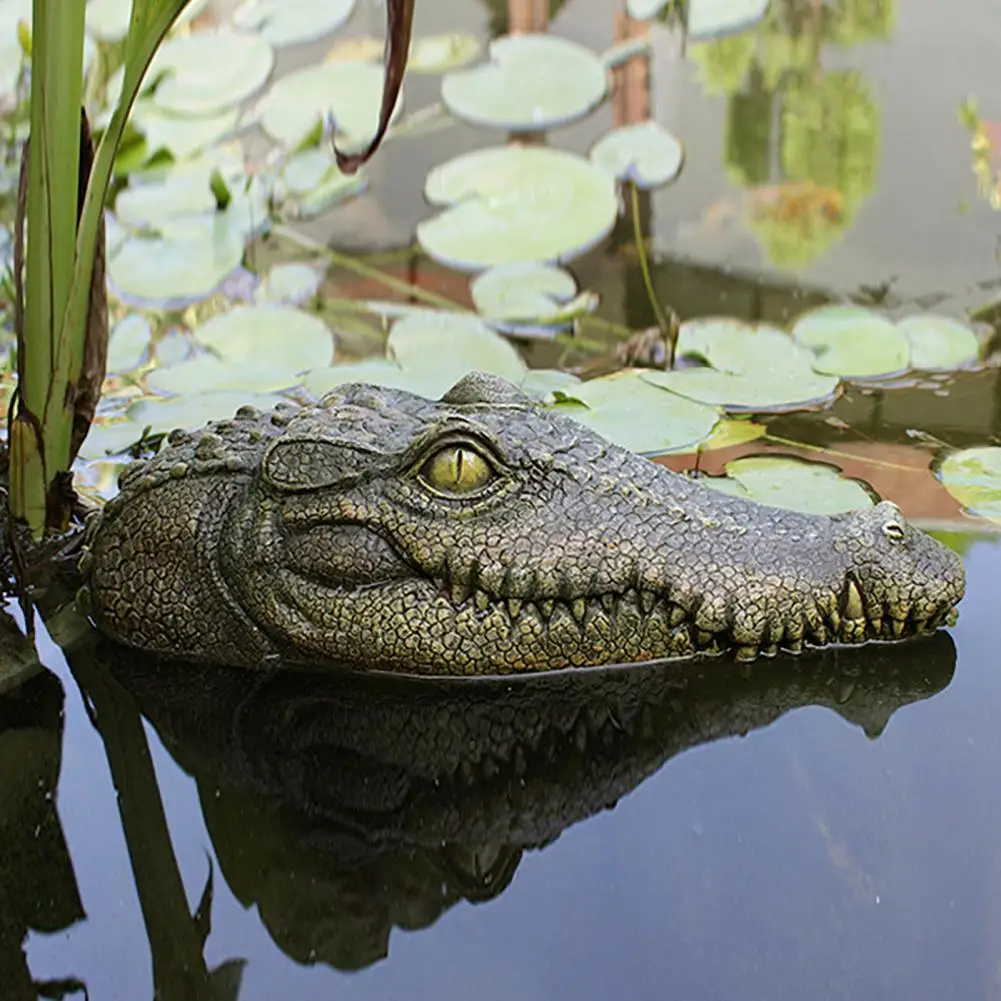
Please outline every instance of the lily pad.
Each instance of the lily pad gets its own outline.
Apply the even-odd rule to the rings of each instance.
[[[501,37],[490,44],[490,64],[448,74],[442,82],[442,100],[455,116],[475,124],[512,131],[535,131],[565,124],[585,115],[604,100],[608,87],[607,69],[596,54],[575,43],[552,35],[525,34]]]
[[[246,0],[233,14],[233,23],[239,28],[257,32],[274,47],[281,47],[317,39],[335,30],[348,21],[356,5],[356,0],[324,0],[323,4],[312,0]]]
[[[160,306],[177,310],[212,295],[240,265],[245,247],[243,235],[224,218],[207,217],[173,223],[158,236],[151,238],[136,236],[126,239],[108,260],[108,274],[113,291],[126,302],[135,305]]]
[[[231,418],[241,406],[250,405],[267,411],[284,398],[275,394],[249,396],[245,393],[215,392],[167,399],[146,398],[138,401],[128,409],[127,416],[138,432],[135,438],[148,426],[152,433],[166,432],[176,428],[196,429],[211,421]]]
[[[720,416],[716,409],[656,387],[645,381],[639,371],[628,370],[611,376],[590,380],[570,387],[569,393],[579,402],[557,402],[552,408],[564,413],[616,443],[639,453],[658,454],[689,448],[708,437]]]
[[[436,74],[450,71],[470,63],[479,55],[481,47],[479,40],[472,34],[461,32],[421,37],[413,42],[407,66],[407,72],[427,74]]]
[[[90,35],[103,42],[118,42],[124,40],[127,34],[131,14],[132,0],[88,0],[86,8],[86,27]],[[198,16],[208,5],[209,0],[189,0],[173,24],[175,28]]]
[[[211,319],[196,331],[196,340],[224,360],[231,363],[255,362],[266,357],[272,365],[290,372],[302,372],[330,362],[333,351],[332,333],[318,316],[293,308],[280,306],[247,306],[235,308]]]
[[[96,460],[105,458],[109,455],[119,454],[125,451],[142,438],[143,427],[128,419],[110,421],[98,420],[92,423],[79,452],[80,459]]]
[[[286,215],[296,218],[313,218],[342,201],[363,191],[367,185],[367,176],[363,168],[352,175],[346,175],[340,171],[329,146],[307,148],[293,155],[286,163],[281,176],[285,189],[282,200],[282,208]]]
[[[176,160],[187,159],[202,149],[219,141],[236,128],[240,112],[234,107],[203,116],[178,115],[164,109],[147,97],[138,102],[132,110],[131,122],[144,134],[149,155],[161,150],[168,152]]]
[[[210,351],[170,368],[154,370],[147,378],[147,386],[156,391],[174,394],[192,394],[227,391],[253,393],[276,391],[296,386],[302,381],[301,373],[329,362],[332,354],[332,339],[328,328],[318,317],[292,308],[276,306],[236,307],[210,320],[196,332],[197,341]]]
[[[143,364],[149,356],[151,345],[152,334],[149,321],[142,315],[131,312],[116,323],[109,336],[107,360],[107,370],[110,374],[131,372]]]
[[[261,125],[271,138],[284,146],[293,147],[320,124],[332,119],[336,136],[340,145],[345,149],[363,146],[376,131],[383,87],[383,68],[372,63],[356,61],[329,61],[293,72],[276,82],[262,104]],[[394,113],[394,119],[402,106],[399,101]]]
[[[319,286],[320,276],[316,269],[308,265],[293,263],[280,263],[273,266],[255,290],[254,299],[258,305],[274,304],[297,305],[315,295]]]
[[[979,357],[979,344],[975,333],[967,326],[949,317],[931,314],[923,314],[904,318],[896,324],[910,343],[910,362],[912,367],[919,370],[953,370],[977,361]]]
[[[417,238],[424,250],[434,259],[459,269],[474,270],[515,262],[566,261],[591,249],[611,231],[619,208],[614,180],[581,157],[569,152],[539,147],[508,146],[471,152],[432,169],[425,184],[425,197],[435,205],[446,206],[440,214],[417,225]]]
[[[420,379],[408,374],[397,363],[382,357],[376,357],[319,368],[307,374],[303,383],[307,391],[316,397],[320,397],[336,387],[350,383],[367,383],[388,388],[402,389],[422,395],[428,395]]]
[[[687,34],[690,41],[700,41],[743,30],[751,26],[763,17],[768,5],[768,0],[688,0]],[[627,0],[627,11],[632,18],[643,21],[655,19],[667,5],[668,0]]]
[[[795,323],[792,332],[796,341],[812,350],[816,356],[813,366],[816,371],[848,378],[877,378],[899,374],[908,368],[910,361],[910,343],[905,334],[891,321],[869,309],[847,305],[823,306],[803,314]]]
[[[428,313],[404,316],[393,324],[387,342],[387,354],[409,376],[418,376],[434,397],[441,395],[464,375],[477,371],[501,376],[517,384],[526,375],[526,367],[514,346],[470,314]]]
[[[591,162],[621,181],[628,181],[645,190],[663,185],[674,179],[680,171],[683,159],[682,145],[669,132],[654,122],[647,121],[614,128],[595,144],[590,153]]]
[[[983,446],[957,451],[947,456],[936,471],[938,478],[949,493],[970,513],[994,522],[1001,523],[1001,446]]]
[[[596,308],[598,299],[592,292],[577,297],[576,280],[568,271],[554,266],[531,262],[497,266],[485,271],[471,282],[470,290],[474,305],[490,326],[508,333],[530,336],[537,334],[550,335],[556,330],[571,327],[578,317]]]
[[[700,483],[726,493],[742,496],[762,504],[807,513],[832,515],[846,511],[864,509],[873,506],[873,497],[867,488],[856,480],[844,477],[836,467],[827,464],[783,456],[747,456],[725,464],[726,477],[703,476]]]
[[[216,30],[169,38],[158,50],[146,75],[146,81],[159,80],[153,99],[160,108],[177,114],[208,115],[238,105],[260,89],[271,74],[274,63],[274,51],[267,41],[255,34]]]
[[[557,392],[565,393],[572,396],[574,388],[582,382],[577,376],[562,370],[554,369],[533,369],[528,371],[519,385],[523,392],[534,400],[542,402],[547,400]]]
[[[752,326],[730,318],[711,318],[690,321],[682,325],[677,345],[677,356],[697,359],[712,367],[645,372],[644,377],[650,383],[702,402],[732,409],[784,409],[828,399],[838,387],[838,376],[819,374],[812,369],[813,355],[808,349],[799,345],[784,331],[765,325]]]

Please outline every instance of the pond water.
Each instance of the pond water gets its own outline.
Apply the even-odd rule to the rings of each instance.
[[[997,442],[1001,409],[994,367],[906,386],[850,385],[831,409],[768,418],[773,452],[816,457],[815,445],[849,475],[865,479],[963,552],[969,584],[957,626],[921,642],[732,666],[618,668],[526,683],[429,685],[368,680],[250,682],[240,673],[170,674],[61,632],[58,620],[38,639],[43,670],[0,697],[0,995],[13,998],[87,996],[99,999],[450,998],[830,998],[1001,999],[1001,682],[994,645],[1001,549],[990,526],[968,517],[928,473],[927,439],[956,447]],[[846,3],[844,42],[818,41],[801,63],[819,93],[827,73],[843,73],[842,98],[785,108],[776,82],[793,46],[758,37],[756,85],[726,96],[727,50],[681,53],[668,29],[654,36],[651,61],[591,116],[558,132],[560,146],[584,151],[613,124],[653,116],[685,139],[686,166],[675,184],[643,197],[644,222],[656,253],[652,283],[682,318],[719,314],[782,323],[809,304],[855,294],[895,311],[927,307],[956,316],[987,301],[1001,280],[995,255],[1000,218],[978,194],[959,107],[971,92],[986,106],[1001,99],[994,0],[968,0],[954,11],[932,1]],[[494,140],[463,125],[414,140],[406,157],[377,156],[368,194],[303,228],[315,238],[352,252],[397,252],[392,269],[422,287],[454,293],[460,276],[407,250],[415,223],[429,215],[420,190],[431,165]],[[617,5],[604,0],[417,3],[417,34],[466,29],[485,39],[515,26],[544,27],[600,51],[615,41]],[[603,318],[637,331],[655,322],[624,220],[610,240],[572,264],[580,286],[601,293]],[[536,343],[526,351],[532,365],[609,365],[614,334],[595,330],[589,349]],[[333,269],[324,288],[333,296],[376,295],[354,272]],[[817,115],[808,149],[782,148],[799,115]],[[347,28],[357,34],[380,30],[382,10],[363,3]],[[372,351],[370,331],[344,335],[356,355]],[[330,41],[292,51],[285,64],[313,60]],[[742,448],[705,456],[701,466],[715,472]],[[411,90],[417,108],[438,84],[418,77]],[[789,3],[789,16],[800,23],[824,5]],[[870,23],[886,26],[886,37],[865,37]],[[692,455],[663,460],[690,469]]]

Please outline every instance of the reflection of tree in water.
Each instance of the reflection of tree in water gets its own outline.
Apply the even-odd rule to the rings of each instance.
[[[879,114],[866,82],[858,72],[822,70],[820,63],[823,44],[842,46],[888,38],[895,16],[893,0],[840,0],[836,3],[779,0],[756,31],[691,47],[705,90],[728,96],[725,161],[729,178],[747,192],[748,223],[771,261],[783,267],[804,266],[825,253],[849,228],[860,206],[874,187],[879,145]]]

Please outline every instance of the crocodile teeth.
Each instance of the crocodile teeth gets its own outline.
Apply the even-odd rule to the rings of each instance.
[[[465,582],[457,581],[450,586],[451,601],[454,606],[458,607],[464,604],[470,596],[468,585]]]
[[[479,611],[485,611],[490,607],[491,603],[489,596],[484,592],[478,589],[474,594],[474,600],[476,607]]]
[[[638,590],[640,609],[644,615],[648,615],[652,613],[657,603],[657,597],[653,592],[642,590]]]
[[[879,636],[883,630],[883,620],[882,616],[876,616],[870,621],[871,628],[874,635]]]
[[[509,616],[513,619],[517,618],[522,610],[523,602],[521,599],[515,598],[509,598],[506,603]]]
[[[849,619],[860,619],[864,618],[864,607],[861,595],[857,586],[853,579],[849,577],[846,582],[842,597],[842,605],[845,617]]]
[[[906,621],[899,619],[893,619],[891,625],[893,638],[901,638],[905,630]]]
[[[738,645],[735,650],[735,656],[738,661],[751,661],[757,659],[759,652],[759,647],[751,645]]]
[[[551,599],[544,599],[536,603],[537,607],[542,618],[547,621],[552,617],[556,603]]]
[[[682,624],[685,619],[685,611],[678,605],[672,605],[669,618],[669,623],[672,628],[676,627]]]
[[[583,624],[587,610],[587,604],[584,599],[578,598],[572,602],[570,606],[571,612],[574,618],[579,624]]]
[[[828,621],[834,633],[837,634],[841,629],[841,617],[839,613],[835,608],[828,613]]]
[[[793,638],[787,639],[783,645],[783,648],[787,651],[794,654],[800,654],[803,650],[803,640],[801,636]]]

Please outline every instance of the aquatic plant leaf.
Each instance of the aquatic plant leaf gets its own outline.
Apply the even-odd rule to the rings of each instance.
[[[717,423],[708,439],[698,445],[701,451],[719,450],[745,444],[763,437],[767,432],[767,428],[763,425],[747,419],[739,419],[723,418]]]
[[[387,340],[386,353],[409,376],[418,377],[433,399],[445,392],[464,375],[477,371],[500,376],[518,384],[526,374],[526,367],[515,347],[476,317],[468,314],[435,313],[429,312],[405,316],[394,323]]]
[[[244,251],[244,236],[226,220],[207,217],[173,223],[156,238],[128,237],[109,258],[108,271],[112,289],[117,296],[130,304],[182,308],[210,296],[240,264]]]
[[[401,389],[431,398],[441,395],[437,389],[438,381],[433,375],[426,377],[424,373],[407,373],[396,363],[384,357],[373,357],[354,362],[341,363],[314,370],[307,374],[303,382],[307,391],[318,398],[331,390],[349,383],[368,383],[388,388]]]
[[[169,38],[156,53],[145,78],[147,83],[159,79],[153,99],[159,107],[177,114],[212,114],[241,103],[259,90],[271,74],[274,63],[274,51],[267,41],[255,34],[216,30]]]
[[[568,394],[581,403],[557,402],[552,408],[575,419],[620,445],[638,453],[659,454],[689,448],[708,437],[720,416],[716,409],[654,386],[644,380],[640,371],[627,370],[610,376],[586,381],[569,388]]]
[[[149,427],[152,433],[166,432],[176,428],[196,429],[210,421],[231,418],[241,406],[250,405],[263,410],[269,410],[285,397],[275,394],[249,395],[243,392],[213,392],[159,399],[150,397],[144,398],[131,405],[126,413],[138,432],[134,438],[138,438],[144,428]]]
[[[453,33],[421,37],[413,41],[407,68],[408,72],[424,74],[433,74],[444,73],[466,65],[476,59],[481,50],[480,40],[473,35],[462,31]]]
[[[763,17],[768,6],[768,0],[687,0],[687,28],[689,41],[704,40],[743,30],[751,26]],[[668,0],[627,0],[626,8],[630,16],[638,20],[651,20],[657,17],[668,4]]]
[[[137,313],[129,313],[116,323],[109,336],[107,363],[108,374],[131,372],[142,365],[149,355],[151,347],[152,333],[148,319]]]
[[[936,475],[947,491],[970,513],[994,522],[1001,523],[1001,446],[981,446],[953,452],[936,468]]]
[[[555,402],[549,399],[557,392],[562,392],[572,396],[574,387],[580,384],[581,380],[571,373],[556,369],[532,369],[527,372],[520,384],[520,388],[533,400]]]
[[[425,251],[436,260],[461,270],[481,270],[495,265],[524,262],[569,260],[598,244],[612,229],[619,208],[614,180],[581,157],[569,152],[539,147],[507,146],[490,148],[463,155],[432,169],[425,184],[425,195],[432,204],[445,207],[440,214],[417,225],[417,239]]]
[[[333,352],[333,336],[324,322],[318,316],[294,308],[282,306],[240,306],[211,319],[195,332],[196,340],[228,363],[254,362],[266,357],[271,365],[289,372],[302,372],[330,362]]]
[[[254,301],[259,305],[275,304],[288,305],[298,305],[316,294],[320,281],[320,274],[314,267],[300,263],[278,263],[272,267],[254,291]]]
[[[317,39],[337,29],[347,22],[354,10],[357,0],[325,0],[321,3],[311,0],[245,0],[232,15],[233,23],[238,28],[257,32],[274,47],[281,47]]]
[[[283,77],[274,84],[262,103],[261,124],[266,133],[275,141],[287,147],[293,147],[329,117],[333,123],[336,141],[339,147],[349,149],[365,144],[376,130],[382,98],[383,82],[383,67],[371,63],[354,61],[330,61],[302,69]],[[402,105],[402,92],[392,118],[397,116]]]
[[[187,159],[199,151],[219,141],[236,128],[239,117],[239,109],[232,107],[209,115],[178,115],[164,109],[148,97],[138,102],[132,110],[131,123],[145,135],[148,156],[162,150],[166,151],[176,160]]]
[[[512,131],[535,131],[565,124],[585,115],[604,100],[608,87],[607,69],[596,54],[576,43],[552,35],[525,34],[506,36],[493,41],[489,48],[490,64],[450,73],[442,81],[442,99],[450,111],[457,117],[475,124]]]
[[[843,476],[837,468],[828,464],[784,456],[746,456],[725,464],[726,477],[701,476],[698,482],[726,493],[739,495],[763,504],[806,513],[831,515],[851,510],[864,509],[873,505],[873,497],[867,488],[857,481]]]
[[[685,368],[668,371],[647,371],[643,377],[650,383],[702,402],[732,409],[785,409],[829,398],[837,388],[839,377],[815,372],[812,368],[814,357],[810,350],[798,344],[784,331],[767,325],[752,326],[731,318],[709,318],[689,321],[681,325],[676,351],[679,358],[689,357],[705,363],[710,368]]]
[[[542,328],[554,329],[571,325],[574,319],[573,311],[567,311],[567,304],[573,301],[577,291],[576,281],[570,273],[561,268],[536,262],[526,262],[499,266],[486,270],[470,283],[470,292],[476,309],[491,325],[509,332]]]
[[[295,154],[286,162],[281,175],[281,180],[284,186],[281,199],[281,207],[286,216],[303,219],[317,216],[337,204],[365,190],[369,181],[363,167],[352,174],[344,174],[338,167],[332,150],[325,146],[305,149]]]
[[[643,190],[663,185],[674,179],[680,171],[683,159],[682,145],[665,129],[651,120],[614,128],[595,144],[589,155],[593,163],[621,181],[631,182]]]
[[[180,396],[188,396],[212,392],[229,392],[247,395],[291,389],[300,384],[302,380],[299,374],[291,369],[291,365],[277,364],[266,356],[254,361],[227,362],[209,354],[200,354],[180,364],[165,368],[155,368],[146,378],[146,386],[154,392]]]
[[[132,0],[88,0],[86,10],[86,26],[88,33],[96,39],[105,42],[119,42],[125,39],[128,31],[132,5]],[[190,0],[174,22],[175,28],[186,23],[203,12],[208,5],[209,0]]]
[[[767,9],[769,0],[688,0],[687,32],[690,41],[701,41],[744,30],[762,19]]]
[[[897,323],[898,329],[902,331],[910,343],[911,367],[918,370],[953,370],[977,361],[979,354],[979,344],[975,333],[966,325],[949,317],[932,314],[921,314],[904,318]]]
[[[816,356],[813,366],[818,372],[836,375],[846,378],[874,378],[898,374],[906,370],[910,363],[910,345],[906,336],[894,323],[872,310],[850,305],[834,305],[821,307],[803,314],[793,326],[792,334],[797,342],[811,349]]]
[[[79,459],[90,460],[102,459],[110,455],[121,454],[142,438],[143,427],[128,419],[118,419],[111,421],[97,419],[91,426],[78,454]]]

